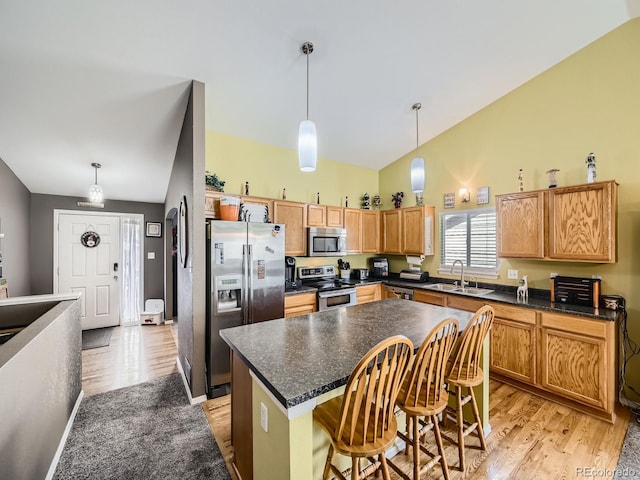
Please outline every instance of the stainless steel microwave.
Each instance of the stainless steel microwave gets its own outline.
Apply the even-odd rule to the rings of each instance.
[[[308,235],[307,256],[312,257],[318,257],[339,256],[346,255],[346,229],[339,228],[308,227]]]

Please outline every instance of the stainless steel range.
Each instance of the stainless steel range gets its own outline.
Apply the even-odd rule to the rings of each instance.
[[[318,311],[324,311],[345,306],[356,305],[356,291],[355,284],[351,282],[336,278],[336,271],[335,266],[330,266],[308,267],[298,267],[298,276],[301,280],[302,284],[318,289],[317,298],[317,303]]]

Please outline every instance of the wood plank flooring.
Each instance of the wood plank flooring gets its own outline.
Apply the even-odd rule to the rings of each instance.
[[[457,448],[445,442],[446,454],[450,467],[450,479],[555,479],[584,478],[578,468],[593,468],[602,472],[615,469],[629,420],[629,412],[620,406],[616,423],[612,425],[499,382],[490,381],[490,420],[492,431],[487,440],[487,452],[479,451],[477,438],[469,437],[469,444],[477,447],[467,450],[467,468],[464,473],[457,469]],[[177,337],[175,325],[115,327],[109,346],[83,351],[83,387],[85,394],[89,395],[146,381],[156,377],[176,372]],[[202,407],[234,480],[238,480],[231,466],[233,451],[230,441],[230,395],[203,402]],[[411,456],[397,455],[395,461],[409,472]],[[441,478],[442,470],[435,466],[424,478]],[[392,470],[391,475],[394,480],[399,478]]]

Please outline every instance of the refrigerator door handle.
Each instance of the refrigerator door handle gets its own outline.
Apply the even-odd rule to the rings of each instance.
[[[253,287],[252,283],[253,275],[252,247],[252,245],[247,245],[248,253],[247,262],[248,266],[247,285],[248,302],[247,311],[247,323],[253,323],[252,313],[253,299]]]
[[[248,245],[244,244],[243,247],[242,272],[242,283],[241,302],[243,314],[243,324],[249,324],[248,294],[249,290],[248,271]]]

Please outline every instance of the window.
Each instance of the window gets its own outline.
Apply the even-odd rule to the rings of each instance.
[[[465,272],[495,276],[498,267],[496,243],[496,219],[495,208],[488,209],[477,209],[440,214],[441,252],[441,269],[448,274],[455,260],[461,260],[465,266]]]

